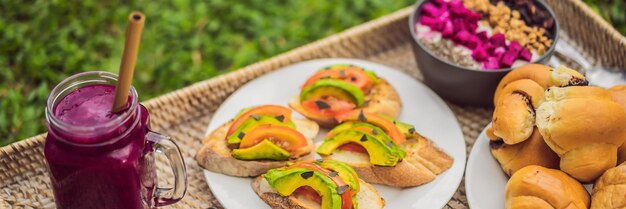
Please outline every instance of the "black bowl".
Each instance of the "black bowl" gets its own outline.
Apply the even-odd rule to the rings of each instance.
[[[496,88],[499,82],[512,68],[508,68],[495,70],[480,70],[463,67],[450,62],[433,54],[418,41],[415,30],[415,24],[420,16],[421,7],[427,1],[421,0],[416,3],[416,8],[409,18],[409,24],[410,32],[413,38],[412,46],[417,64],[424,78],[424,83],[432,89],[439,95],[446,99],[459,104],[477,106],[493,106],[493,96]],[[554,53],[555,47],[558,41],[559,25],[555,15],[551,9],[541,0],[534,0],[538,9],[547,10],[551,16],[555,21],[555,27],[552,28],[553,40],[553,44],[540,58],[532,63],[546,64]]]

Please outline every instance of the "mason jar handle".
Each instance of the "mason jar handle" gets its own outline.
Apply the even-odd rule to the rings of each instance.
[[[187,183],[186,170],[182,155],[176,143],[172,141],[170,137],[155,132],[149,131],[146,136],[149,141],[153,142],[153,150],[157,153],[164,154],[170,162],[170,165],[174,175],[174,188],[162,188],[157,186],[155,190],[153,200],[156,207],[168,205],[175,203],[182,199],[186,191]]]

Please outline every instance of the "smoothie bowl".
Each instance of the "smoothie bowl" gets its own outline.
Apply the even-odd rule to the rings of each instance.
[[[414,40],[412,46],[417,63],[424,77],[424,82],[441,96],[456,103],[469,105],[492,106],[493,93],[500,79],[512,69],[530,63],[546,63],[552,55],[558,38],[559,27],[553,12],[541,0],[422,0],[417,3],[416,9],[409,19],[410,32]]]

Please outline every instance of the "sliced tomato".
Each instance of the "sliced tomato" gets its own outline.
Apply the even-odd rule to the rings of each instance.
[[[235,132],[243,123],[253,115],[257,115],[259,116],[264,115],[281,116],[281,114],[284,118],[283,122],[291,121],[291,116],[292,110],[286,107],[281,106],[277,105],[264,105],[260,106],[254,107],[247,111],[241,114],[239,117],[235,118],[226,135],[229,136]]]
[[[328,97],[321,99],[304,101],[302,104],[308,111],[314,114],[325,116],[336,116],[336,115],[348,112],[352,110],[356,107],[355,104],[345,101],[333,98],[334,97]]]
[[[292,154],[292,156],[299,156],[310,152],[310,148],[308,143],[304,135],[296,130],[288,127],[265,124],[267,125],[262,125],[254,129],[245,135],[242,140],[239,146],[240,149],[251,147],[257,144],[266,139],[279,146]]]
[[[405,143],[406,139],[401,131],[397,127],[393,122],[380,115],[369,113],[362,110],[352,110],[352,111],[337,115],[335,118],[338,122],[351,121],[357,121],[366,122],[377,126],[383,130],[396,144],[400,144]]]
[[[341,145],[338,149],[355,152],[366,154],[368,154],[367,150],[362,146],[356,143],[350,142],[352,143],[347,143],[343,145]]]
[[[373,80],[369,77],[368,73],[364,71],[364,69],[355,66],[341,65],[333,66],[325,70],[321,70],[312,76],[304,83],[303,88],[313,85],[317,81],[321,79],[327,78],[334,79],[343,80],[352,84],[359,88],[365,92],[368,92],[373,85]]]
[[[296,163],[292,164],[289,168],[302,168],[314,171],[316,171],[320,172],[329,177],[336,183],[337,187],[346,186],[348,186],[340,177],[339,175],[331,176],[330,177],[331,171],[318,165],[313,163],[310,161],[303,161]],[[350,189],[347,188],[341,195],[342,199],[342,209],[351,209],[353,204],[352,199],[352,195]]]
[[[302,186],[295,190],[295,194],[296,193],[312,200],[318,203],[321,203],[321,197],[312,187],[306,186]]]

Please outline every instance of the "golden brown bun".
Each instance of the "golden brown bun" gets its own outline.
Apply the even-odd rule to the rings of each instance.
[[[231,121],[224,124],[215,130],[207,137],[202,141],[203,145],[201,149],[197,153],[195,158],[199,165],[207,170],[232,176],[248,177],[252,177],[260,175],[266,172],[270,169],[286,166],[288,162],[303,160],[310,160],[314,158],[312,152],[296,159],[284,161],[261,160],[251,161],[240,160],[232,157],[232,150],[228,146],[226,139],[226,134],[232,122]],[[313,148],[312,139],[315,138],[319,130],[319,126],[315,122],[305,119],[293,118],[292,121],[297,125],[297,130],[303,134],[307,139]]]
[[[384,79],[380,78],[378,83],[374,85],[370,91],[370,93],[365,96],[366,105],[362,109],[367,112],[378,114],[382,114],[390,116],[394,118],[398,117],[402,108],[402,103],[396,90]],[[316,122],[322,127],[331,128],[337,125],[337,121],[332,117],[321,117],[307,111],[301,104],[298,96],[293,98],[289,102],[289,106],[307,118]]]
[[[251,184],[252,188],[259,197],[274,209],[317,209],[321,207],[319,203],[309,200],[311,199],[294,194],[286,197],[282,196],[275,191],[263,177],[259,176],[254,179]],[[356,196],[356,201],[359,209],[383,209],[385,202],[376,189],[371,185],[359,179],[360,189]]]
[[[593,189],[592,196],[592,200],[591,209],[621,209],[626,208],[626,164],[622,164],[622,165],[612,168],[606,171],[596,182]]]
[[[608,89],[608,90],[613,98],[613,100],[620,104],[626,109],[626,85],[618,85]],[[618,164],[619,164],[626,161],[626,142],[622,144],[622,145],[618,150]]]
[[[570,86],[587,85],[588,83],[583,75],[575,71],[564,66],[561,66],[556,69],[553,69],[549,66],[538,64],[528,64],[513,70],[503,77],[496,89],[494,96],[494,105],[497,105],[498,100],[506,86],[515,81],[523,79],[529,79],[535,81],[540,86],[545,89],[551,86],[556,86],[560,87],[565,86]]]
[[[496,141],[491,141],[490,146],[491,152],[494,157],[500,164],[504,172],[510,176],[518,170],[529,165],[537,165],[548,168],[559,169],[559,156],[549,148],[544,141],[538,130],[535,128],[531,136],[526,140],[520,143],[514,145],[510,145]]]
[[[505,144],[517,144],[527,139],[532,134],[535,121],[534,107],[538,106],[544,98],[544,89],[534,81],[529,79],[522,79],[512,82],[504,88],[498,102],[496,104],[492,120],[492,133],[499,138],[503,139]]]
[[[509,180],[505,189],[505,208],[510,209],[530,209],[543,208],[566,209],[585,209],[589,207],[590,201],[589,195],[583,186],[577,181],[566,174],[559,170],[545,168],[540,166],[532,165],[523,168],[514,173]]]
[[[322,157],[344,162],[353,167],[358,174],[360,178],[369,183],[380,184],[396,187],[410,187],[424,184],[433,181],[437,175],[443,172],[452,166],[453,160],[451,157],[434,145],[434,143],[423,137],[419,137],[416,139],[410,139],[400,145],[407,153],[406,157],[395,166],[389,167],[372,165],[367,154],[349,151],[339,150],[335,150],[331,155]]]
[[[560,169],[582,182],[591,182],[601,175],[604,171],[616,165],[617,157],[617,148],[623,144],[626,139],[626,111],[609,96],[606,91],[596,87],[567,87],[563,88],[550,88],[545,97],[543,102],[536,111],[537,116],[536,124],[547,145],[561,157]]]

